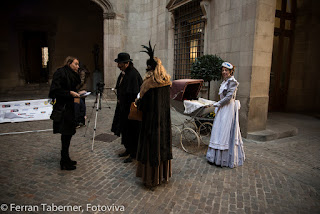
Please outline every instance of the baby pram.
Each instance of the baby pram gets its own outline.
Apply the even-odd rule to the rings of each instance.
[[[210,139],[213,121],[213,117],[209,117],[210,113],[212,115],[214,111],[214,107],[213,105],[215,101],[208,100],[201,98],[197,98],[200,91],[203,85],[204,80],[200,79],[182,79],[178,80],[174,80],[172,83],[171,91],[171,106],[172,110],[178,114],[173,114],[172,122],[172,128],[173,140],[180,141],[180,144],[183,150],[189,153],[193,153],[197,152],[199,148],[201,143],[208,145]]]

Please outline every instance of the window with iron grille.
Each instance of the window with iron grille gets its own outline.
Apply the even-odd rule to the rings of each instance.
[[[200,5],[200,0],[195,0],[178,8],[174,11],[175,23],[174,51],[174,79],[190,78],[190,72],[191,66],[195,59],[203,55],[204,45],[204,26],[205,24],[202,18],[203,14]]]

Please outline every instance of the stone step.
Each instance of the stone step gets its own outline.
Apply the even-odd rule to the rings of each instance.
[[[274,121],[275,120],[268,119],[266,127],[266,130],[259,131],[253,132],[248,132],[246,140],[247,139],[263,142],[268,141],[270,141],[283,138],[290,137],[294,136],[298,134],[298,129],[295,127],[287,124]]]

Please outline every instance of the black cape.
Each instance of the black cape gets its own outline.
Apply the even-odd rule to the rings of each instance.
[[[125,70],[125,74],[120,84],[122,74],[120,74],[118,78],[116,87],[117,91],[117,100],[118,100],[114,116],[111,130],[114,134],[119,136],[122,135],[122,142],[128,151],[128,152],[132,152],[132,156],[135,156],[136,148],[138,141],[140,126],[140,122],[127,119],[130,111],[130,106],[132,102],[134,102],[136,97],[140,90],[140,87],[143,81],[139,72],[134,68],[131,63],[128,68]]]
[[[157,167],[161,162],[173,159],[172,152],[172,138],[171,125],[170,102],[170,86],[165,86],[163,87],[149,89],[139,101],[138,107],[143,113],[143,117],[141,127],[139,142],[137,152],[137,160],[145,164],[146,164],[148,160],[151,167]]]
[[[63,115],[63,118],[61,122],[53,122],[53,133],[60,133],[66,135],[73,135],[76,133],[75,126],[74,100],[74,98],[70,95],[70,91],[77,91],[76,87],[81,81],[78,73],[74,72],[69,66],[65,66],[60,68],[54,73],[49,93],[49,97],[57,100],[53,107],[54,108],[62,109],[65,105],[65,111]]]

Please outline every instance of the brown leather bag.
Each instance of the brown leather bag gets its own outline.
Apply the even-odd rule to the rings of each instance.
[[[133,103],[132,101],[130,108],[130,112],[128,116],[129,121],[130,120],[133,120],[142,121],[142,111],[138,110],[137,106],[134,101]]]

